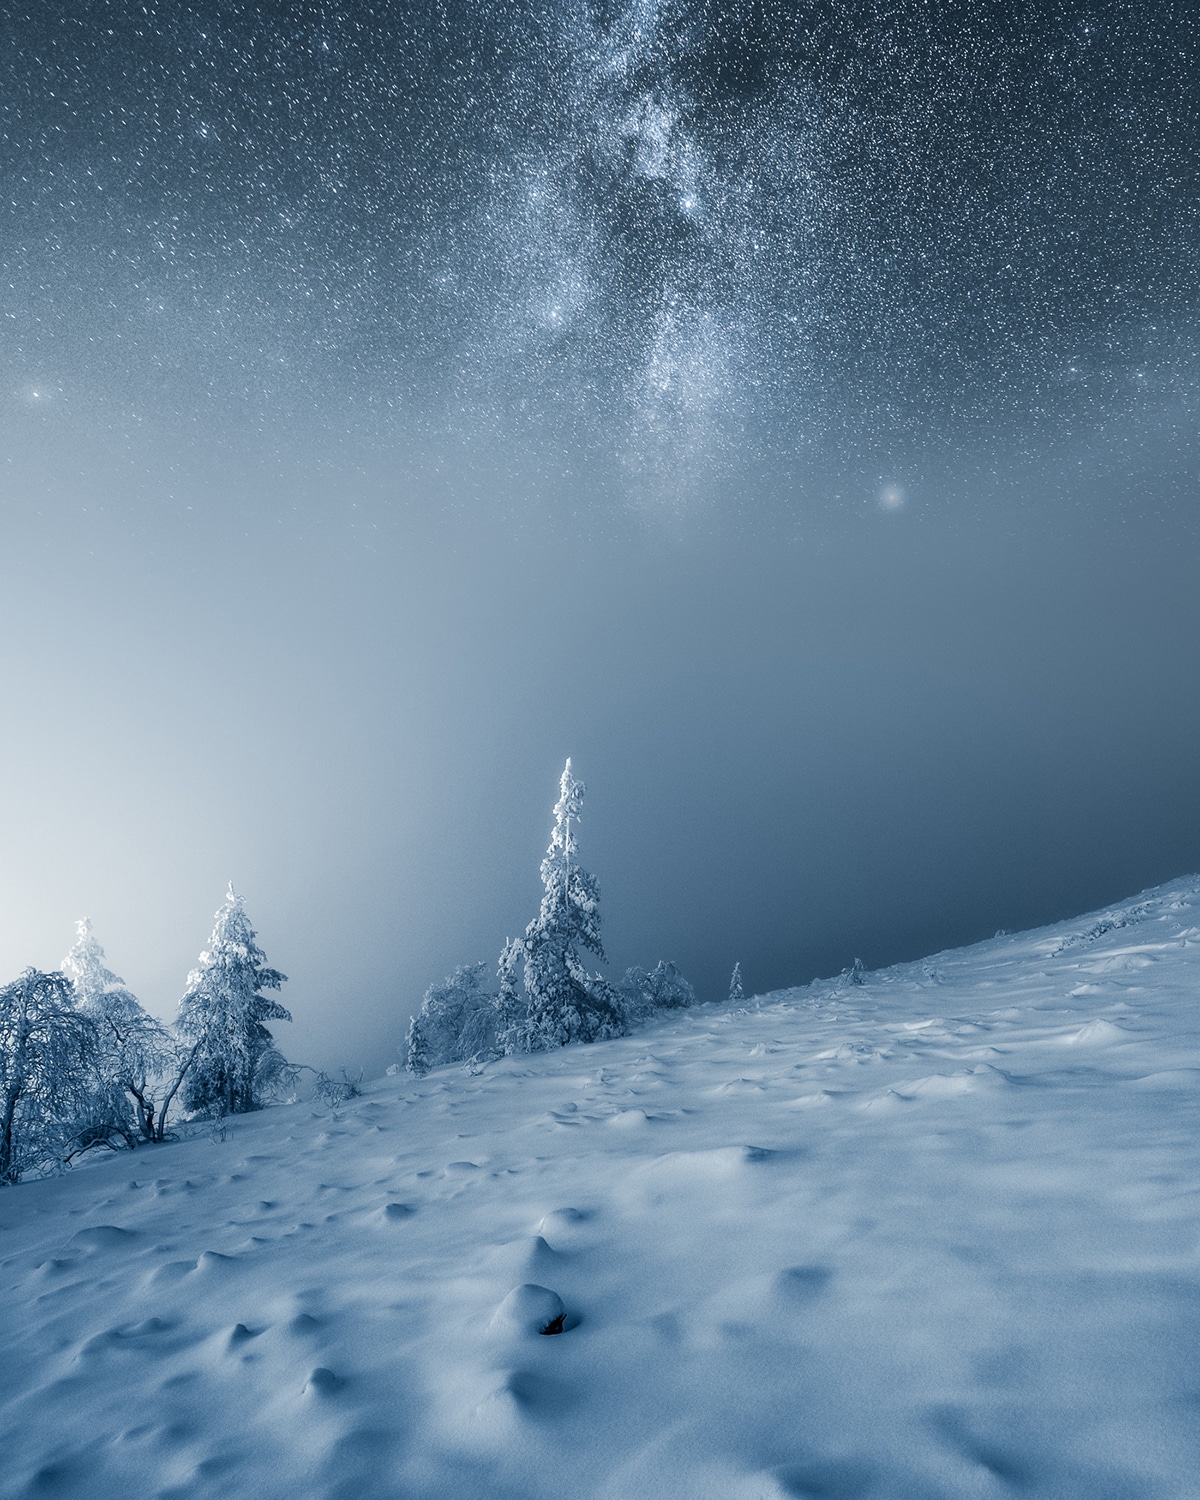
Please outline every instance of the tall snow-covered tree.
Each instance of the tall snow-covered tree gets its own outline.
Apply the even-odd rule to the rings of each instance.
[[[197,968],[189,975],[187,989],[178,1007],[177,1030],[194,1047],[194,1059],[184,1081],[182,1097],[185,1108],[194,1113],[217,1115],[246,1112],[262,1107],[276,1082],[288,1069],[265,1022],[291,1019],[289,1011],[261,991],[279,989],[286,976],[268,967],[246,913],[243,899],[230,886],[225,903],[218,910],[208,948],[200,954]]]
[[[506,1033],[506,1050],[539,1050],[621,1034],[622,1026],[607,984],[588,974],[580,956],[581,948],[604,960],[600,930],[598,882],[579,864],[574,826],[580,819],[586,787],[574,777],[569,758],[562,774],[550,845],[540,868],[544,891],[538,916],[528,926],[519,946],[524,963],[525,1015]]]
[[[95,1047],[93,1022],[75,1008],[71,983],[62,972],[41,972],[30,967],[16,980],[0,989],[0,1184],[14,1183],[30,1170],[45,1170],[65,1161],[79,1144],[77,1123],[87,1108],[93,1073]]]
[[[729,1002],[731,1006],[743,1004],[744,997],[743,983],[740,962],[735,962],[734,968],[731,977],[729,989]]]
[[[147,1142],[164,1139],[167,1111],[187,1060],[170,1032],[144,1009],[120,977],[106,966],[104,950],[95,937],[90,918],[77,923],[77,939],[61,967],[72,983],[76,1007],[95,1024],[94,1082],[86,1126],[96,1144],[115,1134],[132,1146],[139,1137]]]

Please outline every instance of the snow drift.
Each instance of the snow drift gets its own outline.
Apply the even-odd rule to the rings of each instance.
[[[746,1500],[1040,1496],[1050,1500],[1183,1500],[1196,1494],[1200,1257],[1200,882],[1189,879],[1085,919],[864,976],[862,985],[812,985],[723,1010],[699,1006],[628,1038],[503,1059],[473,1077],[453,1068],[379,1082],[341,1109],[275,1108],[174,1146],[150,1147],[0,1193],[0,1312],[5,1360],[0,1392],[0,1495],[15,1496],[386,1500],[486,1496],[506,1500]]]

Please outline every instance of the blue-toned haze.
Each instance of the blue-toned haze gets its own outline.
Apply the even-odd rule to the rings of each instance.
[[[0,750],[0,978],[58,963],[86,914],[117,969],[150,1007],[171,1014],[232,875],[271,962],[288,974],[286,1051],[315,1063],[385,1067],[424,988],[456,964],[489,959],[533,916],[556,782],[567,754],[589,787],[580,850],[598,879],[612,968],[675,958],[703,997],[723,994],[735,959],[754,991],[1057,919],[1200,867],[1200,586],[1196,431],[1200,41],[1185,4],[397,4],[71,3],[7,7],[0,56],[0,661],[6,729]]]

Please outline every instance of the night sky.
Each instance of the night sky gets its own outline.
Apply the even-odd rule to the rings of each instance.
[[[153,1010],[169,1015],[232,875],[272,962],[290,974],[285,1051],[316,1063],[385,1067],[424,988],[455,963],[492,958],[537,909],[537,866],[564,757],[590,786],[580,852],[600,879],[611,968],[674,957],[707,999],[722,995],[735,958],[754,990],[903,958],[1077,912],[1200,867],[1200,490],[1196,436],[1200,225],[1200,29],[1188,4],[412,4],[66,3],[0,6],[0,684],[0,978],[58,962],[87,914],[112,962]]]

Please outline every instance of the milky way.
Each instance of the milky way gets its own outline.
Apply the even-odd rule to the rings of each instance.
[[[602,882],[613,963],[677,960],[703,994],[724,994],[735,958],[754,987],[895,959],[1087,909],[1200,865],[1197,528],[1200,43],[1193,0],[474,0],[9,0],[0,28],[0,698],[18,708],[0,750],[0,977],[61,959],[75,918],[90,914],[130,984],[171,1006],[230,876],[246,889],[269,952],[292,977],[298,1057],[354,1063],[348,1027],[380,1070],[394,1054],[397,1014],[454,964],[489,959],[535,908],[546,799],[569,753],[589,783],[588,856]]]
[[[1185,5],[706,4],[693,0],[582,5],[140,4],[77,2],[8,10],[3,61],[5,343],[14,399],[66,398],[111,426],[142,420],[270,426],[311,418],[388,433],[451,426],[610,450],[629,469],[714,448],[800,452],[813,443],[877,445],[971,431],[1052,432],[1191,383],[1197,260],[1197,31]]]

